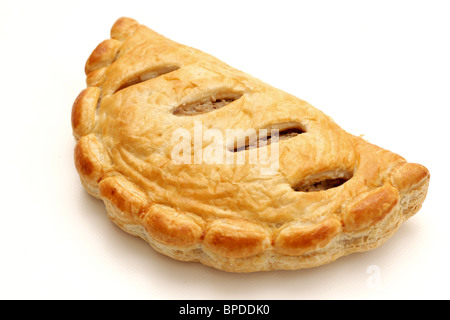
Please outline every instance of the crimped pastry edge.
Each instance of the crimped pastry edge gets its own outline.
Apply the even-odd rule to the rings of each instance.
[[[199,262],[204,265],[228,272],[246,273],[263,271],[284,270],[295,270],[312,268],[331,263],[340,258],[356,252],[365,252],[379,247],[394,235],[403,223],[418,212],[427,194],[429,180],[425,180],[413,189],[401,195],[400,200],[392,211],[381,222],[370,228],[365,229],[357,234],[342,233],[333,239],[324,248],[298,256],[289,256],[280,254],[270,249],[256,255],[244,258],[228,258],[219,256],[207,251],[201,243],[186,247],[174,247],[155,240],[142,224],[131,224],[124,222],[121,218],[125,214],[108,200],[104,200],[109,219],[124,231],[145,241],[156,251],[173,259],[185,262]]]

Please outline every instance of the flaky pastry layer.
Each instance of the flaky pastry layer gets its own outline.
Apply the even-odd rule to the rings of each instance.
[[[392,236],[402,223],[417,212],[425,199],[429,181],[429,171],[421,165],[409,163],[403,158],[344,131],[330,118],[306,102],[231,67],[214,57],[170,40],[129,18],[119,18],[111,29],[111,38],[100,43],[86,62],[87,87],[79,94],[72,107],[72,127],[76,141],[75,164],[83,185],[90,194],[104,201],[111,220],[126,231],[144,239],[156,250],[178,260],[199,262],[225,271],[240,272],[309,268],[325,264],[350,253],[375,248]],[[256,143],[240,146],[223,144],[223,153],[235,157],[244,154],[245,163],[196,163],[195,151],[189,164],[173,161],[173,151],[177,143],[172,136],[180,128],[194,136],[199,122],[205,130],[213,128],[225,136],[228,129],[280,129],[280,139],[272,145],[269,138],[264,146]],[[252,150],[268,148],[276,144],[279,153],[277,171],[269,175],[263,174],[264,164],[248,161]],[[201,136],[203,152],[213,143]]]

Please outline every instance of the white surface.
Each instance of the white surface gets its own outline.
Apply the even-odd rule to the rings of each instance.
[[[372,299],[449,298],[450,283],[448,181],[450,82],[450,1],[122,1],[2,1],[0,5],[1,121],[2,153],[0,259],[0,299],[342,299]],[[70,123],[71,106],[76,96],[85,87],[84,62],[97,44],[108,37],[113,22],[120,16],[132,17],[172,39],[215,55],[230,64],[309,102],[329,115],[346,130],[354,134],[364,134],[367,140],[398,153],[410,161],[424,164],[429,168],[432,178],[428,196],[421,211],[406,223],[393,238],[376,250],[343,258],[332,264],[310,270],[239,274],[224,273],[198,264],[174,261],[153,251],[145,242],[121,231],[107,219],[103,204],[83,191],[73,165],[73,141]]]

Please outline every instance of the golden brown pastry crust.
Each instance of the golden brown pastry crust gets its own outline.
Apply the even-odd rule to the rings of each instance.
[[[110,218],[124,230],[145,240],[158,251],[178,260],[195,261],[226,271],[247,272],[280,269],[297,269],[318,266],[353,252],[367,250],[378,246],[391,236],[405,220],[417,212],[425,198],[429,181],[429,173],[425,167],[407,162],[400,156],[380,148],[344,131],[328,117],[304,101],[266,84],[200,51],[171,41],[129,18],[119,18],[111,30],[111,38],[100,43],[86,62],[87,86],[75,100],[72,111],[72,128],[77,142],[75,148],[75,164],[83,185],[90,194],[104,201]],[[269,128],[274,125],[294,124],[303,131],[279,142],[279,170],[273,175],[262,175],[258,164],[177,164],[170,158],[174,143],[169,137],[178,127],[193,132],[195,121],[224,133],[226,129]],[[191,105],[196,102],[202,102],[203,113]],[[220,107],[211,107],[211,101],[220,101]]]

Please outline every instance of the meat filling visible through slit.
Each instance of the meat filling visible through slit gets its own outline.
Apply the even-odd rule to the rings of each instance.
[[[207,101],[189,105],[181,106],[177,108],[173,111],[173,114],[179,116],[186,116],[200,114],[210,112],[219,109],[232,102],[237,99],[224,99],[220,99],[213,101],[209,100]]]

